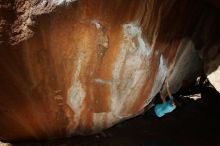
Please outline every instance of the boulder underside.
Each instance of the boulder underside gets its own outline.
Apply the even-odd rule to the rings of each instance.
[[[161,91],[162,95],[166,96],[166,91],[163,86],[165,79],[168,79],[173,93],[177,92],[181,87],[188,84],[197,78],[202,69],[209,75],[219,66],[219,46],[220,32],[218,28],[220,19],[218,8],[213,7],[212,3],[199,0],[129,0],[53,0],[49,1],[45,0],[0,0],[0,118],[0,140],[39,139],[44,139],[69,136],[77,134],[90,134],[108,128],[121,121],[135,116],[143,112],[144,108],[149,104],[157,93]]]

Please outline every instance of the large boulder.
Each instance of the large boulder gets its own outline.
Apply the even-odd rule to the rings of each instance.
[[[0,140],[37,139],[43,139],[68,136],[76,134],[90,134],[108,128],[121,121],[135,116],[141,113],[159,91],[165,96],[166,92],[163,88],[164,80],[168,79],[173,93],[178,91],[181,86],[196,78],[203,67],[201,51],[213,45],[219,38],[219,14],[217,9],[210,3],[200,0],[102,0],[14,0],[0,0],[0,118]]]

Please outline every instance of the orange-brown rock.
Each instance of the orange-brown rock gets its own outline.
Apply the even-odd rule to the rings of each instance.
[[[200,0],[95,0],[17,0],[0,0],[0,118],[0,140],[35,139],[43,139],[68,136],[76,134],[87,134],[100,131],[128,118],[133,117],[141,113],[159,91],[163,91],[163,84],[166,77],[169,81],[173,92],[177,92],[186,80],[195,78],[202,65],[199,55],[204,58],[204,53],[197,53],[206,48],[215,47],[219,38],[219,16],[218,7],[214,7],[212,2]]]

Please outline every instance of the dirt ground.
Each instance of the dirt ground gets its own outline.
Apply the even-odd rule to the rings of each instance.
[[[202,98],[197,100],[193,100],[188,98],[180,98],[176,97],[176,101],[178,106],[176,110],[172,113],[162,118],[157,118],[153,112],[153,108],[147,111],[145,114],[129,120],[119,124],[113,127],[98,134],[89,136],[77,136],[70,138],[56,140],[35,142],[31,141],[27,142],[16,142],[12,144],[14,145],[21,146],[26,145],[41,146],[219,146],[220,140],[220,133],[219,135],[220,127],[220,94],[214,89],[210,87],[204,87],[196,91],[184,91],[184,93],[180,92],[178,96],[185,94],[186,95],[193,92],[201,92]]]

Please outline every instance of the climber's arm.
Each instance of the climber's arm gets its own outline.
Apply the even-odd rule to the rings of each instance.
[[[173,105],[176,106],[176,105],[173,99],[172,93],[171,93],[168,81],[166,83],[167,90],[169,97],[172,101]]]
[[[163,103],[167,102],[166,101],[166,97],[161,97],[163,96],[160,97]],[[161,94],[160,93],[160,95],[161,95]]]
[[[170,91],[169,83],[167,82],[166,81],[166,86],[169,97],[173,96],[172,95]]]

